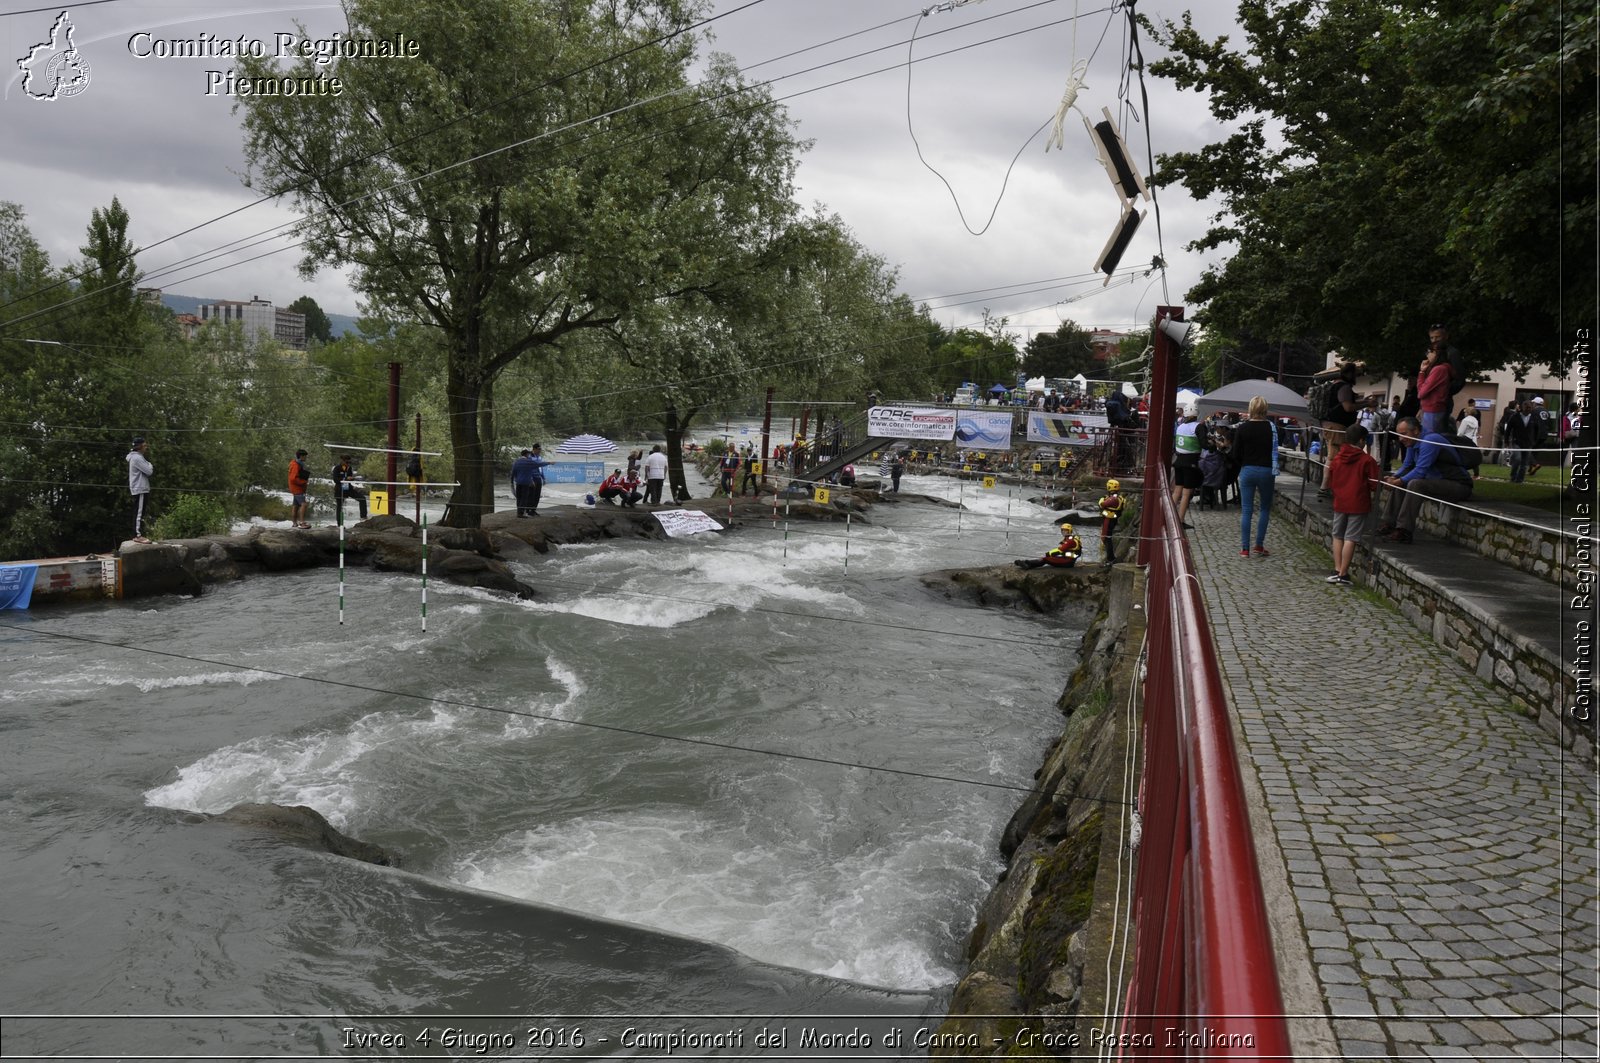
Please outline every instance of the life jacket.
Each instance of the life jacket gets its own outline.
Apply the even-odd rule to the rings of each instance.
[[[1113,493],[1101,498],[1098,503],[1102,517],[1106,519],[1117,519],[1125,503],[1120,494]]]
[[[1063,567],[1072,566],[1081,555],[1082,545],[1080,539],[1076,535],[1063,538],[1057,547],[1049,551],[1045,556],[1045,560],[1048,565]]]

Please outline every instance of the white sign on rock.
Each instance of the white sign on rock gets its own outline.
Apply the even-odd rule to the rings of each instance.
[[[655,511],[654,515],[658,520],[669,537],[679,537],[703,532],[723,530],[723,525],[703,512],[692,510],[680,509],[668,511]]]

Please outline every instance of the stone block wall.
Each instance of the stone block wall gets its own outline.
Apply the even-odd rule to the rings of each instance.
[[[1513,524],[1499,516],[1470,513],[1434,502],[1425,502],[1419,512],[1418,529],[1428,534],[1467,546],[1489,559],[1518,569],[1573,591],[1577,580],[1576,569],[1568,564],[1571,541],[1556,531]],[[1299,476],[1305,468],[1306,458],[1300,452],[1281,451],[1282,468]],[[1313,492],[1318,471],[1313,467],[1311,483],[1307,487],[1308,494]]]

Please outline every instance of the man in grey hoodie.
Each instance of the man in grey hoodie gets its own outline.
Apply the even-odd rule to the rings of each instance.
[[[148,516],[148,497],[150,490],[150,478],[154,471],[153,466],[147,457],[148,445],[143,437],[135,437],[126,459],[129,469],[129,488],[133,504],[133,542],[144,544],[152,542],[142,532]]]

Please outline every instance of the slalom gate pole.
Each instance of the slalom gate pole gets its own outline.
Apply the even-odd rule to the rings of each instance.
[[[339,549],[338,566],[338,611],[339,625],[344,626],[345,582],[345,530],[342,503],[336,509],[337,516]]]
[[[1005,541],[1009,546],[1009,529],[1014,492],[1014,485],[1008,484],[1008,498],[1006,516]]]
[[[787,546],[789,535],[789,523],[790,501],[786,496],[784,511],[785,515],[784,522],[783,559],[787,560]]]
[[[422,536],[421,589],[421,628],[425,633],[427,629],[427,576],[428,554],[428,527],[425,513],[421,522]]]
[[[851,513],[847,509],[846,528],[846,538],[844,552],[844,568],[848,569],[851,522]]]
[[[964,507],[964,488],[965,478],[958,471],[958,494],[957,529],[958,535],[961,533],[961,518]]]

